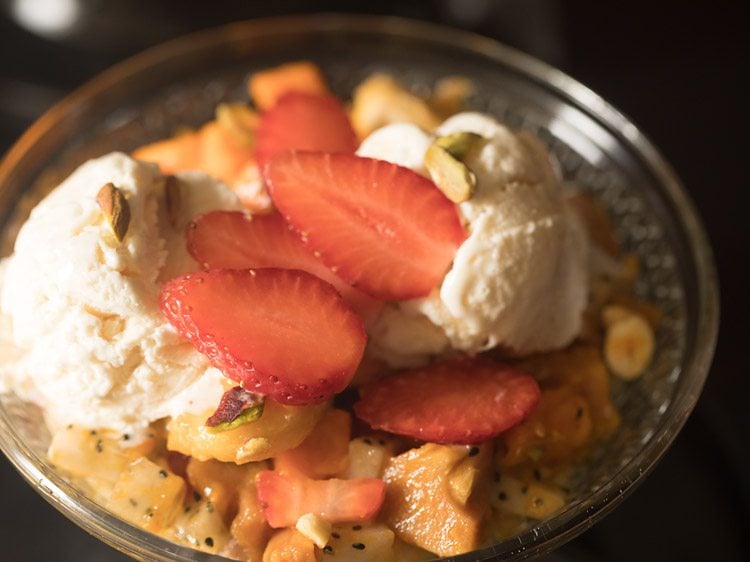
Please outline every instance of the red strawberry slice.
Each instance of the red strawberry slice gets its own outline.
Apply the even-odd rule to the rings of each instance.
[[[373,519],[381,508],[385,495],[385,486],[382,480],[372,478],[313,480],[303,476],[294,476],[282,475],[275,471],[262,471],[256,476],[257,493],[265,518],[272,528],[293,527],[299,517],[308,513],[313,513],[332,523],[361,522]]]
[[[382,307],[382,303],[354,288],[336,275],[317,258],[311,252],[278,213],[250,216],[238,211],[215,211],[197,216],[187,230],[187,245],[189,253],[206,269],[241,269],[273,267],[306,271],[333,285],[350,305],[367,321],[373,319]]]
[[[361,400],[354,405],[355,414],[374,428],[435,443],[474,444],[488,440],[522,421],[536,407],[541,391],[533,377],[511,366],[482,359],[460,358],[389,376],[380,380],[366,390]]]
[[[255,270],[213,270],[186,275],[171,280],[163,286],[160,298],[162,312],[171,324],[229,378],[241,382],[245,389],[262,393],[277,401],[288,404],[308,404],[322,402],[346,387],[361,359],[367,339],[362,322],[331,285],[303,271],[268,268]]]
[[[301,150],[316,150],[330,152],[344,152],[353,153],[359,145],[344,108],[339,100],[332,96],[318,95],[300,92],[291,92],[284,95],[274,107],[262,114],[256,137],[256,156],[261,168],[276,154],[292,149]]]
[[[273,202],[291,225],[302,234],[307,243],[336,274],[361,290],[383,300],[399,300],[425,296],[438,285],[451,264],[456,251],[466,236],[460,222],[456,206],[445,197],[431,181],[408,169],[387,162],[345,154],[332,154],[316,152],[290,152],[278,155],[266,167],[265,176]]]

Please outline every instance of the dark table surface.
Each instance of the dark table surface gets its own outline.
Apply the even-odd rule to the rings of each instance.
[[[746,397],[750,388],[746,355],[750,310],[745,262],[748,257],[748,149],[747,81],[750,67],[745,26],[738,3],[608,2],[537,0],[452,0],[417,2],[310,2],[279,0],[264,3],[234,0],[208,4],[191,0],[172,2],[77,0],[0,0],[0,154],[50,104],[107,66],[150,45],[192,30],[237,19],[306,11],[355,11],[393,14],[441,22],[493,36],[557,66],[597,92],[632,119],[655,142],[683,180],[703,218],[713,244],[721,283],[722,321],[716,357],[705,390],[692,417],[664,459],[642,486],[611,515],[549,558],[556,560],[750,560],[750,442],[746,433],[750,426]],[[105,562],[126,558],[88,536],[47,505],[1,457],[0,462],[0,493],[5,505],[0,514],[3,561]],[[51,18],[37,16],[60,7],[80,9],[78,23],[66,31],[49,31]]]

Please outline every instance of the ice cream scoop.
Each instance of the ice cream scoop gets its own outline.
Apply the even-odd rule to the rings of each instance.
[[[469,235],[457,252],[451,268],[430,296],[390,305],[371,329],[370,353],[394,366],[418,365],[431,355],[442,354],[451,349],[474,353],[500,345],[519,353],[529,353],[563,347],[572,341],[581,328],[581,317],[588,295],[588,239],[577,217],[567,203],[560,179],[549,156],[540,141],[527,132],[515,133],[489,116],[478,113],[461,113],[450,118],[437,128],[436,135],[440,137],[464,132],[473,133],[481,137],[461,159],[476,177],[476,186],[470,198],[458,205]],[[405,125],[390,125],[374,133],[363,142],[359,154],[388,160],[421,171],[414,150],[426,150],[432,141],[430,135],[411,126],[407,134],[403,134]]]
[[[199,268],[184,248],[184,231],[194,214],[216,209],[242,209],[231,189],[197,171],[166,178],[155,165],[139,162],[117,152],[85,163],[37,206],[18,234],[13,255],[3,264],[1,305],[7,329],[1,335],[13,349],[11,362],[3,362],[0,383],[42,407],[52,428],[70,424],[132,432],[143,429],[149,422],[173,413],[174,409],[205,408],[204,401],[218,399],[222,392],[221,375],[163,319],[158,306],[159,287],[164,280]]]

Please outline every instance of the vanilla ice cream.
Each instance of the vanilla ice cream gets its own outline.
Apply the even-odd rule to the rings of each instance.
[[[588,293],[588,240],[582,225],[566,201],[561,182],[549,157],[541,143],[530,134],[513,132],[490,117],[479,113],[462,113],[449,118],[435,132],[440,136],[460,132],[472,132],[484,137],[463,160],[477,177],[476,193],[458,206],[468,233],[441,285],[428,297],[390,305],[371,329],[370,354],[398,367],[417,364],[451,349],[474,353],[501,345],[521,354],[562,347],[571,342],[580,330]],[[423,174],[424,152],[431,141],[431,136],[410,125],[391,125],[375,132],[361,144],[359,155],[388,160]]]
[[[42,407],[52,429],[67,423],[136,433],[151,421],[187,408],[205,409],[207,399],[216,404],[223,389],[221,374],[164,320],[158,306],[160,283],[166,279],[199,268],[185,249],[184,230],[193,215],[215,209],[242,209],[231,189],[199,172],[179,174],[177,205],[166,211],[165,180],[155,165],[135,161],[122,153],[112,153],[84,164],[37,206],[17,236],[14,254],[3,263],[0,282],[2,290],[3,338],[12,360],[3,362],[0,373],[0,384]],[[96,199],[101,186],[111,181],[126,197],[131,215],[126,235],[120,243],[114,235]]]

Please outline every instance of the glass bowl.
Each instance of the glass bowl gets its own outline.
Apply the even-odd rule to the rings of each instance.
[[[538,134],[560,161],[564,177],[590,193],[610,211],[623,247],[639,256],[643,271],[636,291],[661,306],[665,320],[657,335],[657,355],[648,372],[635,383],[615,383],[614,392],[624,422],[615,437],[596,450],[573,482],[570,502],[560,514],[525,530],[516,537],[450,560],[516,560],[544,553],[585,531],[624,499],[654,466],[678,433],[696,403],[706,377],[714,349],[718,323],[718,287],[711,251],[696,211],[669,165],[636,127],[593,92],[557,70],[491,40],[473,34],[397,18],[324,15],[253,20],[198,33],[155,47],[101,74],[47,112],[19,140],[0,165],[0,215],[3,253],[9,254],[17,228],[37,200],[84,160],[118,149],[128,151],[144,143],[171,135],[180,126],[197,126],[211,117],[217,101],[246,99],[244,81],[251,71],[304,57],[321,64],[335,91],[346,97],[357,83],[374,71],[387,71],[416,91],[426,91],[439,77],[455,74],[466,76],[476,85],[469,107],[493,114],[511,126],[527,128]],[[35,407],[5,393],[0,398],[0,447],[27,481],[53,506],[90,533],[126,554],[145,560],[226,560],[179,546],[125,523],[86,497],[44,459],[49,438]]]

